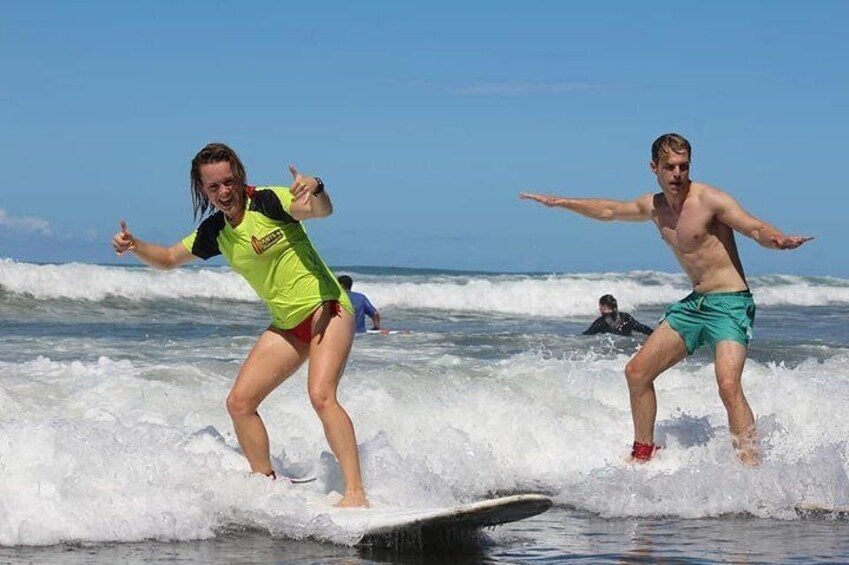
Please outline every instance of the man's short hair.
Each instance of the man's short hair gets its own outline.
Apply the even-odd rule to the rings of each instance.
[[[691,157],[692,155],[690,142],[678,133],[666,133],[655,140],[652,145],[652,162],[659,163],[661,158],[672,153],[682,154],[686,153]]]
[[[337,280],[343,288],[347,290],[351,290],[353,282],[352,278],[346,275],[342,275],[338,277],[337,276]]]

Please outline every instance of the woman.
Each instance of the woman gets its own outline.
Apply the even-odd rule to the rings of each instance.
[[[248,187],[244,167],[235,152],[225,144],[213,143],[203,148],[192,161],[191,186],[196,220],[211,211],[195,232],[169,247],[147,243],[134,236],[122,220],[120,231],[113,237],[113,246],[118,254],[131,251],[147,264],[160,269],[176,268],[199,257],[204,259],[223,254],[233,269],[244,277],[268,306],[273,320],[249,353],[227,398],[227,406],[240,444],[253,472],[275,477],[271,464],[267,431],[257,409],[262,400],[308,360],[308,389],[310,400],[323,425],[327,440],[342,469],[345,482],[345,494],[337,506],[367,506],[359,465],[359,457],[353,425],[336,396],[338,384],[347,361],[354,335],[353,311],[349,299],[310,242],[301,224],[303,220],[326,217],[332,213],[332,205],[320,178],[304,176],[290,165],[293,181],[290,187]]]

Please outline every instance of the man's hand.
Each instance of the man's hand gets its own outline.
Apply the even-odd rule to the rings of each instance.
[[[289,165],[290,174],[291,172],[293,179],[290,187],[290,191],[294,201],[303,200],[305,203],[318,187],[318,181],[313,177],[303,175],[296,169],[294,165]]]
[[[815,238],[814,237],[802,236],[777,236],[771,238],[772,243],[775,245],[776,249],[785,250],[789,250],[798,248],[803,244]]]
[[[549,207],[553,207],[557,206],[562,199],[560,197],[530,193],[523,192],[519,194],[520,199],[536,201],[544,205]]]
[[[116,252],[119,256],[128,251],[133,250],[136,246],[136,241],[133,235],[129,232],[125,220],[120,220],[120,231],[113,237],[112,244]]]

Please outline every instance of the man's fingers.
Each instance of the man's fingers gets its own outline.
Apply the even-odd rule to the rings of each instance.
[[[520,193],[520,199],[531,200],[549,206],[553,205],[552,197],[546,195],[542,195],[533,193],[526,193],[522,192],[524,193]]]
[[[554,205],[552,197],[548,196],[531,193],[520,193],[520,198],[522,199],[531,200],[542,204],[548,206]]]
[[[122,233],[127,234],[128,232],[126,221],[122,219],[120,222],[120,228]]]
[[[780,249],[794,249],[799,247],[805,243],[814,239],[814,236],[787,236],[783,237],[776,237],[772,238],[773,243]]]
[[[298,171],[294,165],[290,164],[288,168],[292,176],[295,181],[299,180],[302,176],[300,172]]]

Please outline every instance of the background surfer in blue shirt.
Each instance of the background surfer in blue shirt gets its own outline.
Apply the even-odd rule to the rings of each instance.
[[[357,334],[367,333],[365,318],[367,316],[372,319],[373,330],[382,331],[379,311],[370,301],[366,295],[352,290],[353,281],[351,277],[347,275],[342,275],[336,278],[340,284],[347,292],[355,311],[355,330]]]

